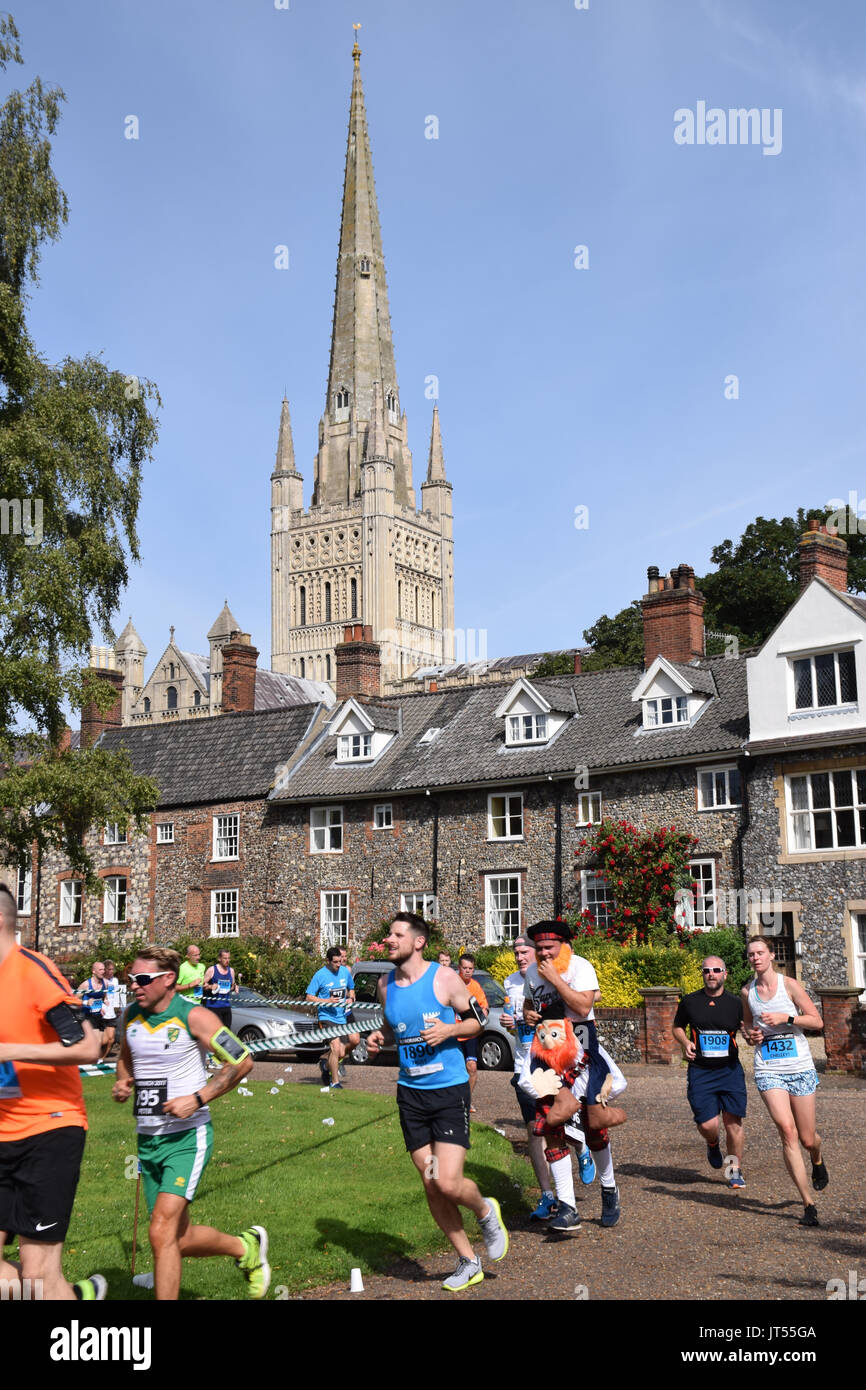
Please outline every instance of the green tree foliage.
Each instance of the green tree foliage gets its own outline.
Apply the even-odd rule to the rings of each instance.
[[[60,753],[66,707],[79,708],[89,687],[83,673],[95,629],[112,640],[111,620],[128,577],[128,562],[139,558],[136,524],[142,471],[157,438],[157,426],[146,402],[160,400],[153,384],[108,368],[97,355],[51,364],[38,353],[26,326],[27,285],[35,283],[42,243],[56,239],[67,218],[67,200],[50,167],[51,142],[65,93],[36,79],[25,92],[11,91],[0,109],[0,481],[5,505],[0,543],[0,763],[4,767],[0,857],[24,862],[32,844],[59,847],[94,887],[91,862],[79,839],[91,821],[136,822],[155,804],[155,784],[134,775],[127,757],[100,752]],[[0,16],[0,70],[22,62],[14,20]],[[101,684],[96,699],[104,710],[112,700]]]
[[[583,637],[592,647],[592,654],[583,659],[583,670],[592,671],[627,665],[642,665],[644,652],[642,615],[639,601],[634,601],[630,606],[619,613],[613,618],[603,615],[590,627],[584,631]]]
[[[574,657],[566,652],[551,652],[544,655],[531,672],[531,679],[554,676],[574,674]]]

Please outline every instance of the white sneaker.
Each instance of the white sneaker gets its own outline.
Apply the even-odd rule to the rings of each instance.
[[[461,1256],[454,1271],[442,1284],[442,1288],[449,1291],[459,1291],[471,1285],[477,1284],[483,1281],[484,1277],[480,1259],[476,1257],[471,1260]]]
[[[509,1247],[509,1236],[502,1220],[500,1207],[498,1201],[492,1197],[486,1199],[489,1209],[488,1215],[478,1220],[488,1256],[494,1262],[501,1260],[507,1254]]]

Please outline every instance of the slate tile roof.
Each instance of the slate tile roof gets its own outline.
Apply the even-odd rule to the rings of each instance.
[[[98,745],[113,752],[124,746],[129,752],[136,773],[155,778],[160,790],[160,808],[266,796],[274,780],[276,766],[302,739],[318,707],[308,704],[269,711],[223,715],[211,718],[183,720],[164,725],[143,724],[105,732]]]
[[[692,726],[643,731],[641,709],[630,697],[643,671],[634,667],[536,681],[539,692],[574,690],[579,710],[546,745],[506,749],[503,722],[493,715],[503,696],[502,685],[453,689],[435,693],[393,697],[403,708],[403,729],[372,764],[336,764],[334,737],[321,737],[294,766],[289,758],[287,775],[273,794],[275,800],[331,799],[481,783],[493,784],[567,774],[583,764],[592,769],[640,766],[667,760],[737,756],[748,734],[745,662],[709,657],[700,668],[686,667],[682,670],[699,675],[714,694]],[[419,742],[430,727],[442,729],[431,743]]]
[[[325,682],[319,682],[258,668],[256,672],[255,710],[274,709],[320,701],[331,705],[336,701],[331,686]],[[210,692],[210,657],[199,653],[180,652],[190,671],[205,693]]]

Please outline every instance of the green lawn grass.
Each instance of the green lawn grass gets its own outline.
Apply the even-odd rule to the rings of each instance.
[[[265,1224],[270,1235],[271,1297],[288,1297],[304,1289],[332,1282],[348,1282],[353,1266],[367,1273],[382,1271],[400,1257],[417,1257],[449,1247],[429,1215],[418,1175],[405,1151],[394,1098],[348,1090],[326,1096],[316,1087],[286,1084],[271,1096],[272,1082],[253,1082],[249,1099],[232,1093],[213,1104],[215,1148],[192,1208],[192,1220],[234,1233],[251,1224]],[[109,1300],[152,1299],[153,1295],[132,1286],[130,1271],[135,1190],[134,1165],[135,1141],[131,1105],[117,1106],[110,1098],[112,1077],[84,1079],[90,1126],[80,1182],[64,1257],[64,1271],[71,1281],[98,1270],[109,1280]],[[466,1171],[485,1193],[499,1198],[505,1217],[523,1209],[522,1190],[532,1175],[528,1164],[514,1157],[510,1144],[491,1128],[474,1124]],[[230,1259],[184,1261],[181,1298],[245,1298],[246,1284]],[[139,1220],[137,1273],[152,1269],[143,1196]],[[471,1215],[466,1224],[472,1240],[480,1239]],[[321,1124],[325,1117],[334,1117],[333,1127]]]

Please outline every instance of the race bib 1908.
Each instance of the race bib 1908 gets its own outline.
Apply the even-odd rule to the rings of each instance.
[[[720,1031],[699,1030],[699,1045],[701,1056],[707,1059],[714,1059],[727,1058],[729,1054],[729,1035],[727,1031]]]

